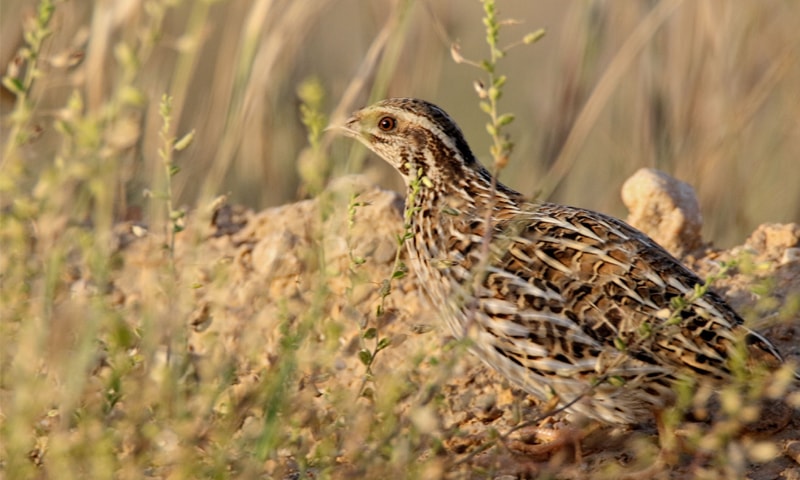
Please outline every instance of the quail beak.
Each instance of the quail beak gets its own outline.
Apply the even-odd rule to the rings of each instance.
[[[359,138],[361,135],[361,131],[360,126],[361,118],[357,115],[353,115],[343,124],[332,125],[328,126],[325,130],[333,130],[338,131],[342,133],[346,136],[354,138]]]

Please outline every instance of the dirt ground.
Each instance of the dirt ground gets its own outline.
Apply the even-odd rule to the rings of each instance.
[[[293,395],[294,408],[322,418],[336,406],[337,392],[357,393],[365,378],[365,366],[356,354],[363,343],[364,326],[375,323],[375,307],[381,303],[381,281],[390,276],[402,219],[402,196],[378,189],[359,177],[347,177],[329,189],[322,197],[258,212],[224,204],[218,205],[211,225],[189,225],[176,246],[179,270],[209,280],[224,274],[223,288],[196,290],[196,308],[190,319],[189,348],[201,379],[220,358],[235,358],[237,377],[232,383],[231,398],[242,398],[258,373],[279,366],[281,321],[303,317],[310,309],[318,309],[318,319],[339,327],[319,336],[335,335],[333,353],[323,359],[331,369],[310,361],[299,365],[302,381]],[[431,478],[483,478],[490,471],[489,478],[599,478],[617,466],[640,472],[639,478],[694,478],[703,474],[696,458],[678,457],[672,467],[652,467],[658,447],[656,429],[595,429],[576,447],[571,441],[554,453],[543,454],[527,447],[542,441],[520,430],[498,442],[497,438],[527,419],[535,419],[544,406],[514,388],[471,355],[461,355],[430,308],[424,304],[412,273],[394,282],[378,325],[379,336],[391,339],[391,346],[376,355],[368,385],[374,395],[355,400],[367,410],[377,412],[381,393],[401,379],[420,385],[419,392],[400,397],[391,412],[409,417],[416,430],[442,439],[435,455],[443,459],[426,474]],[[774,225],[761,225],[742,246],[723,251],[701,243],[683,258],[702,277],[719,271],[720,262],[746,258],[713,285],[747,318],[759,318],[752,326],[766,333],[789,359],[800,363],[800,225]],[[752,461],[745,450],[765,438],[739,441],[731,456],[743,448],[748,479],[800,479],[800,417],[796,409],[767,439],[777,447],[762,461]],[[124,263],[114,283],[122,303],[135,302],[155,251],[162,247],[151,235],[137,236],[133,225],[122,226],[120,240]],[[355,453],[368,440],[355,426],[341,443],[341,471],[333,476],[354,479],[365,474]],[[278,460],[265,466],[268,476],[293,478],[294,451],[288,446]],[[348,226],[348,203],[350,190],[361,191],[352,224]],[[429,387],[438,400],[434,408],[422,398]],[[453,364],[446,370],[434,368],[430,357]],[[558,415],[550,423],[566,432],[562,416]],[[237,435],[246,435],[251,423],[245,418]],[[322,442],[312,431],[305,438]],[[301,356],[311,351],[300,347]]]

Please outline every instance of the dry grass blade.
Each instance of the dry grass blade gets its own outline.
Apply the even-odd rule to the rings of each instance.
[[[572,168],[578,152],[583,146],[588,134],[596,124],[601,112],[619,85],[622,77],[628,70],[659,28],[669,19],[682,4],[684,0],[661,0],[641,21],[616,54],[596,84],[590,96],[581,110],[565,141],[559,154],[546,173],[538,182],[537,190],[543,199],[547,199],[563,180]]]

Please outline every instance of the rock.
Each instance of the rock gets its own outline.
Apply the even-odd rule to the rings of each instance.
[[[765,259],[772,260],[779,260],[781,264],[789,263],[797,260],[799,256],[798,252],[800,245],[800,225],[792,223],[790,224],[779,224],[772,223],[761,225],[750,235],[745,243],[745,248],[752,250]]]
[[[693,188],[688,184],[673,178],[663,172],[654,169],[642,168],[627,180],[622,187],[621,196],[630,213],[627,220],[629,224],[644,232],[674,255],[680,257],[693,251],[700,247],[702,242],[701,236],[702,218],[698,202]]]

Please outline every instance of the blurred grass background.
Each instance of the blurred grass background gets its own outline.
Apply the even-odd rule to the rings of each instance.
[[[351,142],[327,137],[311,152],[299,105],[318,98],[321,111],[337,119],[372,100],[389,96],[418,96],[438,103],[457,119],[478,156],[487,160],[490,141],[472,84],[482,72],[450,59],[451,43],[459,42],[463,56],[479,61],[487,55],[478,1],[254,0],[187,0],[43,1],[0,0],[0,62],[6,67],[0,102],[2,116],[0,181],[0,473],[80,478],[85,474],[138,478],[163,460],[153,444],[180,444],[172,478],[194,478],[200,473],[227,479],[232,460],[208,445],[226,441],[241,426],[223,414],[205,422],[206,402],[213,404],[231,374],[225,358],[200,386],[186,386],[182,344],[186,319],[195,308],[192,287],[177,277],[174,263],[160,258],[142,258],[141,301],[124,309],[106,288],[119,263],[112,225],[123,220],[141,221],[156,230],[179,226],[179,218],[168,219],[163,204],[167,181],[160,149],[194,129],[193,143],[170,159],[181,170],[170,178],[172,204],[199,212],[218,194],[257,210],[307,197],[332,177],[362,170],[384,186],[401,189],[399,176]],[[517,115],[509,129],[517,148],[502,179],[524,193],[625,217],[618,190],[627,177],[642,166],[657,167],[695,186],[706,218],[705,237],[723,247],[738,244],[760,223],[800,220],[800,3],[775,0],[744,2],[705,1],[567,2],[508,0],[499,2],[501,17],[522,22],[505,26],[500,38],[509,42],[541,27],[548,33],[538,44],[513,49],[499,66],[509,78],[500,107]],[[259,377],[261,395],[296,372],[287,346],[288,367]],[[281,440],[286,432],[264,431],[257,449]],[[276,410],[293,402],[291,395],[277,392]],[[164,115],[163,95],[172,96],[171,113]],[[239,461],[250,444],[240,439],[245,447],[230,454]],[[298,459],[317,446],[302,445]],[[241,352],[243,358],[264,354],[257,350]],[[105,364],[102,375],[92,370],[98,362]],[[256,471],[264,451],[253,455]]]
[[[158,101],[163,93],[175,96],[174,132],[197,131],[193,145],[176,158],[183,173],[173,179],[177,203],[194,207],[200,197],[230,192],[232,200],[258,209],[295,200],[303,195],[297,159],[307,140],[298,112],[298,84],[316,77],[326,93],[325,109],[335,108],[374,40],[391,16],[397,17],[378,64],[365,74],[366,85],[341,107],[345,113],[381,96],[417,96],[439,103],[460,123],[477,154],[487,161],[489,141],[471,84],[481,72],[450,60],[450,44],[458,42],[465,57],[479,60],[486,55],[478,2],[449,1],[403,2],[338,0],[304,1],[152,1],[122,0],[113,2],[59,2],[41,58],[43,74],[30,93],[34,108],[26,125],[37,137],[20,149],[28,172],[26,189],[55,157],[62,140],[52,123],[65,115],[66,100],[76,93],[82,98],[84,111],[105,124],[101,139],[116,167],[115,217],[135,216],[158,165]],[[513,49],[500,65],[510,78],[500,105],[518,117],[509,129],[517,148],[502,179],[526,194],[544,193],[548,199],[625,216],[618,192],[623,181],[641,166],[658,167],[696,187],[706,220],[705,237],[724,247],[739,243],[760,223],[800,221],[800,54],[800,4],[776,0],[735,4],[728,2],[535,2],[511,0],[500,3],[501,15],[523,22],[502,32],[509,42],[528,31],[544,27],[548,34],[536,46]],[[0,62],[10,65],[22,41],[21,24],[34,13],[35,1],[3,0]],[[399,179],[385,166],[370,160],[367,171],[387,187],[400,188]],[[332,173],[358,169],[344,161],[347,142],[336,142],[331,158]],[[15,98],[4,89],[0,104],[4,117],[12,110]]]

